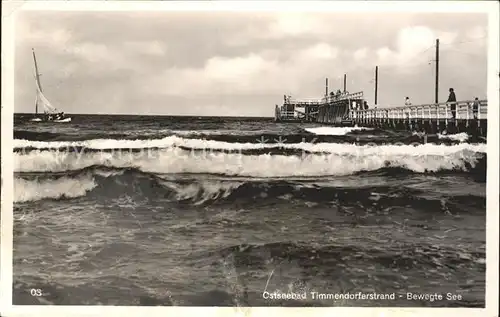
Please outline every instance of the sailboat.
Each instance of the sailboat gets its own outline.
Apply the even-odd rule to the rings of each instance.
[[[64,112],[60,112],[57,108],[53,106],[43,94],[41,85],[40,80],[40,75],[41,75],[38,71],[37,62],[34,49],[32,49],[33,57],[34,61],[36,90],[35,111],[35,117],[30,121],[37,122],[47,122],[62,123],[71,122],[71,118],[65,116]],[[38,109],[39,111],[39,105],[42,107],[44,112],[39,116]]]

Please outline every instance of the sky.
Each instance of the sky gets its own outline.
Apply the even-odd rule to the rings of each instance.
[[[34,112],[35,88],[31,48],[35,48],[44,94],[53,105],[67,113],[221,116],[274,116],[274,104],[282,103],[284,93],[296,98],[321,98],[325,91],[325,77],[329,78],[330,90],[342,89],[343,77],[347,73],[347,91],[352,92],[363,91],[369,105],[374,105],[374,89],[375,65],[379,66],[378,107],[401,106],[408,95],[413,104],[434,102],[435,40],[440,38],[440,82],[439,101],[446,101],[449,87],[454,87],[458,100],[486,99],[487,81],[487,15],[479,13],[430,13],[262,12],[217,12],[47,11],[21,11],[17,14],[15,29],[15,112]]]

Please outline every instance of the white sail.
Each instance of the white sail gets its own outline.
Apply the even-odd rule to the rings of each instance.
[[[58,112],[57,108],[52,105],[44,95],[42,91],[38,81],[36,77],[35,78],[37,91],[36,92],[36,97],[37,103],[43,107],[44,112],[52,113],[56,113]]]
[[[36,105],[38,110],[38,105],[42,105],[44,112],[51,113],[57,113],[57,108],[52,105],[44,95],[42,91],[40,80],[40,73],[38,72],[38,68],[36,59],[34,49],[32,49],[33,54],[34,66],[34,75],[36,86]]]

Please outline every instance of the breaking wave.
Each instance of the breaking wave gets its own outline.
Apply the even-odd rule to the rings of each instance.
[[[344,209],[351,205],[356,206],[363,205],[365,210],[387,206],[404,206],[412,204],[421,209],[438,210],[454,208],[471,212],[484,209],[485,197],[477,194],[480,190],[472,190],[476,195],[471,195],[469,191],[458,190],[441,192],[436,191],[433,184],[429,183],[424,186],[409,183],[395,188],[392,183],[397,181],[382,176],[389,174],[401,174],[400,170],[385,169],[375,172],[367,172],[364,176],[365,181],[360,182],[357,175],[352,177],[313,179],[302,178],[290,179],[265,179],[242,177],[230,177],[210,175],[171,175],[146,173],[134,168],[125,169],[107,168],[95,166],[85,169],[63,173],[24,173],[16,175],[14,202],[19,203],[49,199],[54,200],[75,198],[90,195],[92,199],[108,204],[112,201],[120,201],[128,203],[148,199],[197,205],[224,203],[234,206],[262,204],[291,201],[301,201],[309,204],[342,205]]]
[[[326,176],[347,175],[364,171],[373,171],[388,167],[405,169],[416,173],[433,172],[444,170],[457,170],[466,171],[477,164],[487,150],[485,144],[461,144],[450,146],[427,144],[416,146],[405,145],[401,146],[364,146],[333,144],[291,144],[287,147],[296,147],[309,150],[311,152],[321,151],[321,154],[285,155],[273,155],[269,154],[249,155],[234,153],[203,151],[191,151],[175,147],[136,152],[126,151],[102,152],[85,152],[43,151],[37,150],[26,153],[15,153],[14,172],[57,172],[77,170],[96,165],[100,166],[120,168],[137,168],[142,171],[153,173],[166,173],[218,174],[236,176],[261,177]],[[226,144],[236,147],[253,146],[248,144]]]
[[[258,142],[227,142],[214,140],[194,139],[188,139],[176,136],[170,136],[160,139],[135,140],[117,139],[97,139],[82,141],[39,141],[21,140],[17,139],[13,140],[15,151],[28,151],[36,149],[45,150],[55,149],[72,150],[76,149],[95,150],[138,149],[161,149],[175,147],[191,149],[216,150],[235,151],[263,149],[271,149],[275,148],[303,150],[310,152],[326,152],[333,153],[352,152],[352,148],[359,147],[353,143],[341,143],[319,142],[314,139],[307,141],[292,143],[287,143],[286,139],[269,140],[264,137]],[[399,152],[411,151],[414,152],[416,148],[410,144],[405,144],[401,142],[396,142],[393,145],[375,144],[370,143],[364,144],[376,150],[378,148],[385,150],[402,146]],[[485,151],[486,145],[483,143],[479,144],[470,144],[471,149],[475,151]],[[446,151],[444,146],[429,143],[425,144],[419,144],[430,149],[435,145],[439,152]],[[375,147],[372,145],[381,145]],[[454,151],[455,147],[450,150]],[[416,142],[413,145],[420,143]]]
[[[83,196],[97,186],[95,180],[89,176],[77,177],[79,178],[63,177],[55,180],[49,179],[45,179],[41,180],[37,179],[31,180],[27,180],[20,178],[14,178],[14,202],[22,202],[33,201],[50,198],[50,199],[69,198],[73,198]]]
[[[135,195],[146,187],[148,193],[154,185],[162,189],[158,195],[163,196],[166,190],[174,195],[172,199],[179,201],[188,200],[196,204],[233,197],[235,191],[242,190],[250,191],[248,181],[272,182],[278,180],[293,181],[299,179],[338,177],[361,174],[382,173],[402,175],[410,173],[468,173],[484,183],[486,172],[486,144],[459,143],[450,145],[429,143],[414,145],[363,145],[321,142],[277,143],[238,143],[213,140],[191,139],[175,136],[170,136],[162,139],[142,140],[97,139],[81,141],[42,141],[14,140],[15,203],[45,199],[63,199],[84,196],[102,184],[102,179],[118,179],[122,177],[132,177],[121,182],[127,186],[114,192]],[[178,180],[187,175],[217,176],[230,178],[223,181],[209,181],[199,180],[195,183],[183,183]],[[128,186],[139,181],[137,176],[154,179],[153,184]],[[135,171],[133,177],[124,171]],[[308,196],[314,196],[314,192],[308,192]]]
[[[94,132],[83,135],[77,131],[56,132],[52,131],[40,131],[36,132],[27,130],[14,130],[14,139],[40,141],[78,141],[107,138],[116,139],[126,139],[130,140],[137,139],[142,140],[155,139],[159,139],[171,136],[193,138],[224,139],[228,141],[234,140],[240,138],[245,138],[251,140],[263,135],[267,137],[279,137],[276,131],[263,129],[260,127],[249,130],[237,129],[209,130],[211,129],[193,130],[149,129],[135,129],[131,131]],[[311,135],[330,135],[337,136],[349,134],[351,132],[366,130],[375,131],[375,129],[351,127],[322,127],[318,128],[296,128],[294,132],[288,131],[285,133],[288,138],[290,134]]]

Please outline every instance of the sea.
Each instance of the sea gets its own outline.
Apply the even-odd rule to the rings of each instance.
[[[14,126],[14,190],[13,305],[227,306],[232,307],[265,306],[325,307],[332,306],[365,307],[485,307],[486,143],[467,134],[433,135],[357,127],[334,127],[311,123],[277,123],[271,118],[193,117],[114,115],[73,115],[70,123],[31,123],[29,115],[16,114]]]

